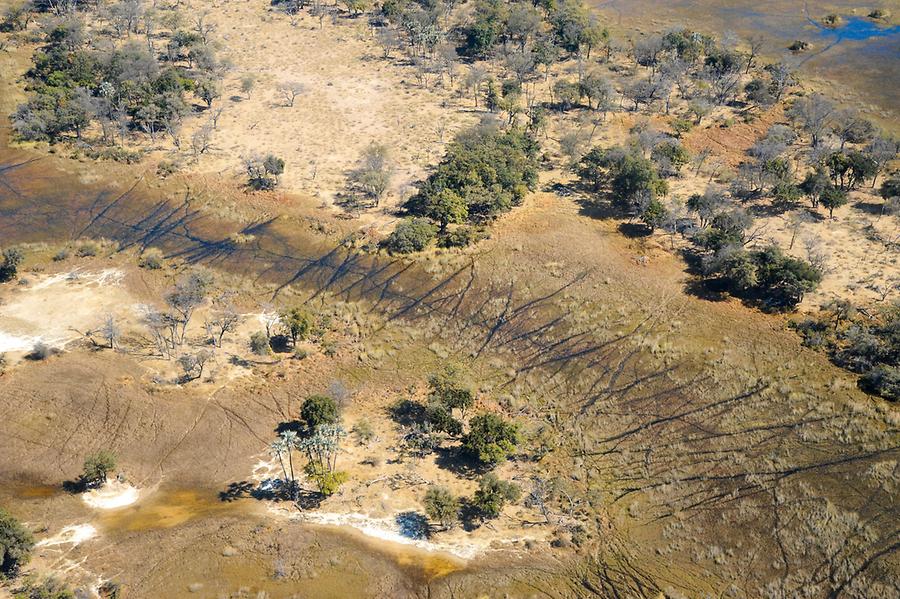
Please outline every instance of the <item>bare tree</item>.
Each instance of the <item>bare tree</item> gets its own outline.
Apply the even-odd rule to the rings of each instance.
[[[212,275],[205,271],[199,270],[191,273],[177,283],[174,288],[166,297],[166,303],[177,313],[178,333],[173,339],[179,344],[183,344],[188,326],[194,312],[205,300],[212,282]]]
[[[374,201],[375,208],[379,205],[389,186],[394,173],[394,168],[387,146],[373,143],[365,149],[359,165],[350,175],[351,182],[358,187],[369,197]]]
[[[184,381],[195,380],[202,378],[204,370],[207,364],[213,359],[215,355],[213,351],[208,349],[202,349],[195,353],[184,354],[179,357],[178,362],[184,371]]]
[[[293,107],[297,97],[305,93],[306,89],[305,85],[299,82],[292,81],[290,82],[284,82],[278,85],[277,90],[279,94],[284,100],[286,103],[287,107]]]
[[[818,147],[822,138],[829,130],[833,122],[834,106],[823,94],[815,93],[809,96],[798,99],[788,111],[788,116],[809,135],[812,147]]]
[[[203,10],[202,12],[194,16],[193,22],[194,30],[201,38],[204,44],[208,44],[210,34],[217,29],[215,25],[209,21],[209,12]]]
[[[118,346],[118,342],[121,335],[121,331],[116,322],[115,317],[111,314],[107,314],[104,323],[101,327],[99,332],[106,341],[109,348],[114,349]]]
[[[213,131],[215,127],[212,120],[203,125],[192,134],[191,139],[191,148],[195,158],[196,158],[205,153],[211,148]]]
[[[240,315],[231,302],[230,295],[222,294],[213,301],[216,307],[207,323],[207,330],[213,339],[216,346],[221,347],[225,334],[234,332],[241,319]]]

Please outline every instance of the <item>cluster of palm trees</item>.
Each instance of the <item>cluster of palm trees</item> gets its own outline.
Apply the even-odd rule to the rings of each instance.
[[[270,453],[279,460],[283,473],[285,486],[292,501],[296,501],[299,494],[299,485],[295,474],[294,461],[294,451],[306,456],[306,464],[303,470],[311,476],[333,475],[336,471],[336,461],[340,446],[340,441],[347,433],[340,424],[323,424],[316,427],[308,435],[301,435],[291,429],[281,432],[279,436],[270,446]]]

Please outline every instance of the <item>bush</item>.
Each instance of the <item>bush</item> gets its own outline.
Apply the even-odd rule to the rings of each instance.
[[[138,263],[141,268],[146,268],[152,270],[162,269],[164,262],[164,256],[161,250],[157,248],[149,248],[143,252]]]
[[[264,356],[271,353],[270,340],[264,331],[258,331],[250,335],[250,348],[253,353],[257,355]]]
[[[29,560],[31,552],[34,546],[34,541],[32,535],[20,522],[4,509],[0,508],[0,579],[15,576],[18,572]]]
[[[52,576],[39,583],[32,581],[26,582],[23,588],[14,595],[14,599],[75,599],[76,595],[61,581]]]
[[[23,252],[17,248],[8,248],[2,251],[3,262],[0,266],[0,282],[8,281],[16,277],[19,266],[24,258]]]
[[[444,159],[420,187],[419,191],[404,204],[404,208],[414,216],[431,217],[442,222],[444,226],[451,222],[485,222],[521,203],[526,193],[537,184],[538,170],[538,143],[527,133],[517,129],[504,131],[494,126],[480,126],[459,135],[449,147]],[[463,206],[457,206],[457,197]]]
[[[518,428],[515,424],[507,422],[501,417],[492,413],[485,413],[473,417],[470,421],[470,429],[463,439],[463,448],[471,455],[483,463],[488,464],[496,464],[506,459],[509,453],[515,450],[518,439]]]
[[[100,252],[100,244],[92,240],[81,242],[76,248],[76,256],[81,257],[94,257]]]
[[[337,405],[333,399],[329,397],[321,395],[310,395],[303,403],[301,409],[301,417],[310,429],[314,429],[322,425],[337,423],[339,418]]]
[[[473,506],[486,518],[495,518],[499,516],[503,508],[508,502],[512,503],[517,502],[521,495],[521,489],[514,483],[502,480],[492,473],[487,473],[480,481],[473,498]]]
[[[765,249],[749,252],[737,246],[726,246],[720,250],[708,261],[707,268],[708,275],[717,277],[732,294],[742,297],[759,299],[766,307],[774,309],[793,309],[803,298],[806,293],[814,290],[823,277],[821,271],[806,261],[786,255],[776,246],[771,246]]]
[[[453,437],[462,434],[463,426],[462,422],[453,417],[449,409],[439,401],[433,400],[427,406],[425,412],[427,421],[435,432],[445,432]]]
[[[70,252],[68,248],[62,248],[51,258],[55,262],[59,262],[67,260],[70,256]]]
[[[97,487],[101,486],[106,482],[109,472],[113,470],[116,466],[116,459],[113,453],[106,450],[101,450],[87,456],[85,460],[81,477],[82,482],[88,487]]]
[[[43,341],[37,341],[33,346],[31,351],[27,356],[29,359],[41,361],[46,359],[51,356],[54,352],[53,348]]]
[[[889,366],[879,366],[872,369],[862,376],[859,382],[860,388],[866,392],[877,395],[894,402],[900,401],[900,368]]]
[[[368,445],[375,437],[375,432],[369,421],[364,418],[360,420],[353,426],[352,431],[360,444]]]
[[[435,237],[437,229],[429,220],[422,218],[415,218],[402,221],[384,242],[384,246],[391,254],[407,254],[423,250]]]
[[[440,486],[431,486],[427,490],[423,501],[426,513],[431,519],[439,522],[445,531],[450,528],[457,522],[459,515],[460,503],[458,498],[451,493],[447,488]]]
[[[341,485],[349,479],[349,475],[345,472],[341,471],[328,471],[317,467],[314,463],[310,462],[305,467],[306,475],[315,482],[321,494],[325,496],[330,496],[337,492]]]
[[[448,231],[439,237],[437,244],[440,247],[445,248],[466,247],[476,242],[480,239],[480,234],[478,230],[472,227],[460,227],[451,231]]]

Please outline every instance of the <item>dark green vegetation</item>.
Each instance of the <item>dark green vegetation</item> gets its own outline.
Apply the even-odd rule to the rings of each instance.
[[[879,395],[891,401],[900,401],[900,303],[895,303],[875,311],[859,310],[849,301],[837,300],[825,305],[819,315],[794,322],[793,326],[801,333],[807,346],[824,349],[836,364],[860,374],[859,386],[867,392]]]
[[[449,148],[445,157],[421,186],[417,194],[408,200],[404,207],[410,214],[429,218],[438,224],[440,233],[445,233],[449,224],[484,223],[520,204],[528,191],[533,189],[537,181],[537,143],[527,132],[517,129],[503,130],[494,126],[481,126],[460,135]]]
[[[473,498],[473,504],[485,517],[494,518],[498,516],[506,504],[518,501],[521,496],[521,489],[514,483],[501,480],[493,473],[488,473],[482,477]]]
[[[87,456],[84,462],[83,471],[81,475],[81,481],[87,487],[99,487],[106,483],[108,475],[116,466],[116,460],[115,455],[106,450],[101,450]]]
[[[14,279],[17,274],[18,268],[24,258],[23,252],[17,248],[8,248],[2,251],[3,262],[0,265],[0,282],[5,282]]]
[[[459,499],[455,496],[447,488],[438,486],[431,486],[426,492],[423,502],[426,513],[432,520],[438,521],[445,530],[450,528],[459,520],[459,513],[461,505]]]
[[[336,403],[332,398],[321,395],[311,395],[303,402],[300,414],[303,421],[311,431],[323,425],[328,425],[337,423],[339,419],[338,409]]]
[[[35,3],[31,10],[53,14],[42,20],[41,34],[44,44],[34,56],[33,66],[28,73],[29,101],[18,108],[12,118],[14,130],[24,139],[53,142],[72,137],[81,140],[89,131],[93,132],[92,142],[111,147],[121,144],[125,137],[137,132],[149,135],[152,140],[162,134],[175,137],[183,119],[189,113],[191,96],[201,100],[208,109],[219,95],[219,82],[223,69],[205,35],[208,31],[172,30],[163,48],[155,47],[143,18],[144,7],[139,2],[121,2],[104,17],[88,4],[80,8],[92,11],[87,21],[76,11],[57,10],[53,3]],[[103,34],[117,41],[107,49],[97,49],[102,46],[89,38]],[[208,140],[196,139],[196,152],[203,153],[208,147]],[[148,41],[131,40],[131,34],[148,33]]]
[[[34,546],[34,541],[32,535],[20,522],[4,509],[0,508],[0,580],[6,577],[15,576],[21,567],[25,565],[29,560],[31,552]]]

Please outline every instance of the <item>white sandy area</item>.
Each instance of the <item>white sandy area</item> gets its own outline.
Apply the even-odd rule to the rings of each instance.
[[[50,547],[69,544],[68,545],[76,546],[96,536],[97,532],[96,528],[90,524],[78,524],[63,527],[60,532],[53,536],[35,543],[37,547]]]
[[[83,501],[89,506],[95,509],[114,509],[124,507],[132,504],[136,502],[140,495],[140,491],[136,488],[126,483],[122,483],[117,481],[113,481],[100,488],[85,492],[82,496]]]

